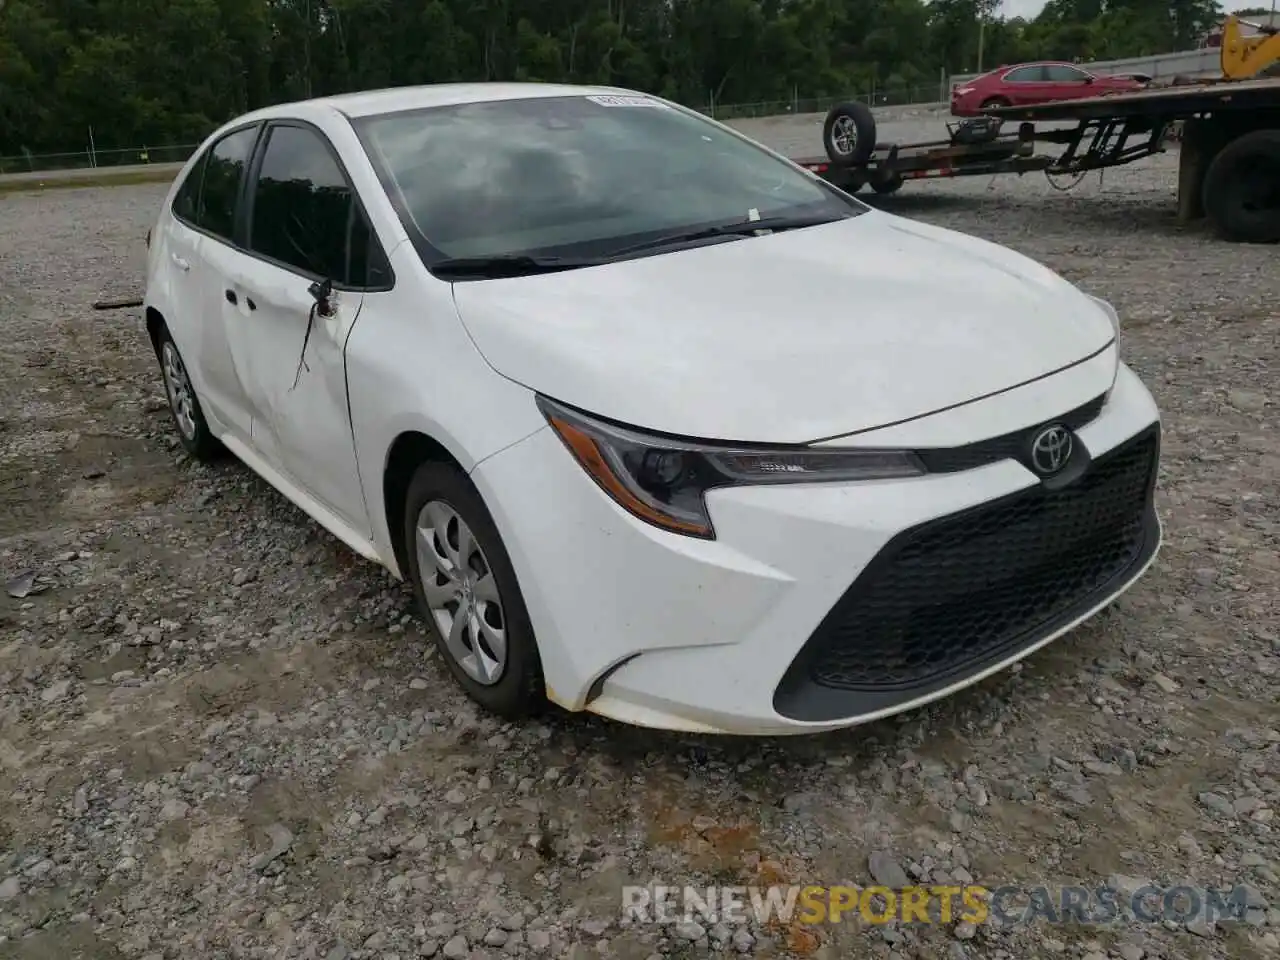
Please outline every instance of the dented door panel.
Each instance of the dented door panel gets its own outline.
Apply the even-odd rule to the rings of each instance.
[[[253,412],[253,447],[299,486],[359,532],[369,534],[369,524],[357,466],[349,414],[344,362],[345,344],[359,316],[366,293],[336,290],[330,298],[331,316],[322,316],[308,288],[312,281],[262,260],[244,257],[241,270],[231,278],[235,304],[225,301],[227,310],[234,313],[232,352]]]

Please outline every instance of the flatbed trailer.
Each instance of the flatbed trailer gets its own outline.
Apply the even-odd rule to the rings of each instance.
[[[954,133],[951,139],[908,144],[878,143],[869,158],[855,165],[835,163],[828,157],[799,157],[792,160],[849,193],[856,193],[868,185],[881,194],[895,193],[906,181],[1013,173],[1022,174],[1047,170],[1053,161],[1047,157],[1034,155],[1034,142],[1010,136],[998,136],[985,142],[958,142]]]
[[[835,106],[828,113],[822,134],[827,157],[805,156],[791,159],[849,193],[855,193],[868,185],[880,194],[892,194],[911,180],[1045,171],[1052,160],[1035,154],[1035,143],[1023,129],[1016,135],[1001,135],[999,122],[986,118],[969,119],[948,125],[949,138],[909,144],[884,143],[876,140],[876,121],[869,107],[853,101]]]
[[[1238,81],[1196,81],[1126,93],[1021,107],[991,108],[988,117],[950,125],[949,140],[899,145],[876,142],[874,116],[864,104],[839,104],[828,113],[823,134],[827,158],[804,157],[793,160],[850,193],[869,185],[879,193],[895,193],[907,180],[1042,171],[1051,176],[1080,174],[1127,164],[1166,150],[1174,124],[1181,124],[1178,208],[1182,223],[1207,217],[1219,234],[1230,241],[1258,243],[1280,242],[1280,78]],[[1052,155],[1035,152],[1037,142],[1061,148]],[[1004,122],[1019,121],[1016,135],[1001,132]],[[1035,124],[1074,122],[1073,126],[1044,129]]]
[[[1107,96],[1031,106],[994,108],[989,113],[1000,120],[1016,120],[1022,123],[1076,121],[1074,128],[1034,132],[1037,140],[1062,145],[1066,150],[1047,168],[1050,174],[1080,173],[1127,164],[1162,151],[1171,125],[1181,123],[1178,205],[1179,221],[1186,222],[1207,218],[1223,238],[1236,242],[1269,243],[1280,241],[1280,77],[1244,81],[1226,80],[1194,82]]]

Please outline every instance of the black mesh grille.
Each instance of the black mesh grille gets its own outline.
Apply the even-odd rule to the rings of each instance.
[[[1024,452],[1030,437],[1037,431],[1025,428],[1008,434],[954,448],[928,448],[915,451],[930,473],[947,473],[972,469],[1002,460],[1019,458]],[[1106,397],[1102,395],[1051,422],[1061,424],[1075,433],[1098,417],[1105,403]]]
[[[1147,535],[1147,520],[1160,442],[1155,429],[1098,461],[1076,483],[1053,492],[1042,487],[929,524],[896,538],[854,584],[823,623],[806,648],[812,680],[823,686],[847,690],[885,690],[934,682],[1035,639],[1045,627],[1104,590],[1142,557]]]

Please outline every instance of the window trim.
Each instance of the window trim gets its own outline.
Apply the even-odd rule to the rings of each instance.
[[[273,118],[265,121],[246,172],[242,205],[244,219],[238,248],[246,255],[310,281],[330,280],[335,291],[367,293],[383,293],[392,291],[396,284],[396,275],[387,252],[386,244],[381,239],[344,162],[329,138],[317,125],[306,120],[291,117],[287,118]],[[336,281],[279,260],[252,248],[252,217],[257,185],[263,160],[270,141],[270,132],[278,127],[295,127],[312,132],[319,138],[351,192],[353,203],[352,214],[357,210],[368,226],[371,240],[376,243],[388,273],[388,282],[378,285],[353,285]],[[349,213],[344,248],[344,262],[349,270],[352,217]]]
[[[216,147],[227,139],[246,130],[258,128],[242,171],[236,194],[235,208],[233,212],[232,237],[225,237],[180,216],[174,211],[172,202],[169,208],[170,214],[186,227],[193,230],[210,239],[235,248],[240,246],[238,237],[241,231],[240,219],[244,200],[244,192],[250,170],[261,144],[264,122],[259,120],[239,124],[229,129],[210,143],[200,153],[196,164],[203,164],[199,198],[203,198],[204,178],[207,172],[207,161]],[[189,177],[183,181],[184,187]]]

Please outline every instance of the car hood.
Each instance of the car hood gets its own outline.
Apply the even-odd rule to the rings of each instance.
[[[498,373],[560,401],[628,425],[695,438],[799,444],[876,428],[972,401],[1057,372],[1099,352],[1115,338],[1110,319],[1088,297],[1050,270],[1012,251],[971,237],[875,211],[835,223],[553,274],[456,283],[453,290],[460,317],[478,349]]]

